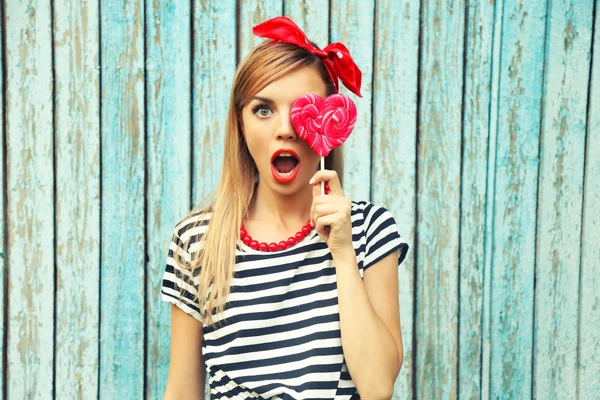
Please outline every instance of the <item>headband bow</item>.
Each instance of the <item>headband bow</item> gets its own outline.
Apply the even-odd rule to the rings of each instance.
[[[271,39],[286,43],[293,44],[305,49],[322,58],[324,64],[332,80],[336,93],[339,91],[338,77],[351,92],[361,97],[360,90],[362,73],[353,60],[348,50],[342,43],[336,42],[330,44],[322,50],[312,45],[303,31],[290,19],[286,17],[275,17],[255,26],[251,31],[257,36]]]

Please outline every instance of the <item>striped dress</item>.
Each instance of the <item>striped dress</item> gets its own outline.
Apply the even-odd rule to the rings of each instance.
[[[314,229],[305,239],[287,250],[269,253],[251,249],[240,240],[237,244],[234,277],[224,314],[218,316],[219,325],[203,328],[204,341],[202,349],[207,371],[212,399],[360,399],[348,370],[342,350],[335,267],[327,246]],[[352,237],[361,278],[365,270],[392,252],[398,252],[398,266],[405,257],[409,245],[400,237],[393,215],[385,209],[367,202],[351,202]],[[177,225],[169,248],[162,289],[162,299],[177,306],[199,321],[199,308],[192,300],[196,294],[199,279],[173,260],[176,254],[189,262],[193,254],[201,249],[199,241],[207,227],[210,214],[198,224],[199,215],[192,215]],[[184,242],[189,242],[187,252],[182,249]]]

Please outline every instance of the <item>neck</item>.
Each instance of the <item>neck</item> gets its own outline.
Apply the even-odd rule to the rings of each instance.
[[[283,195],[274,191],[265,184],[259,182],[256,191],[255,198],[249,210],[249,215],[250,219],[264,223],[271,224],[285,228],[298,230],[298,226],[306,224],[310,217],[310,211],[312,203],[312,187],[307,185],[298,192],[288,195]]]

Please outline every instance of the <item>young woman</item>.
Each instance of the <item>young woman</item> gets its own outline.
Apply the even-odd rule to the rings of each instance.
[[[162,287],[162,300],[172,303],[170,364],[165,399],[204,398],[205,379],[208,372],[212,398],[335,399],[389,399],[404,358],[399,319],[397,270],[409,246],[401,239],[392,215],[382,207],[346,199],[340,180],[340,148],[334,149],[326,159],[326,169],[318,171],[320,158],[295,132],[289,115],[294,100],[305,94],[316,94],[324,98],[337,92],[337,78],[358,94],[361,74],[343,45],[333,44],[320,51],[291,20],[282,17],[267,21],[254,29],[261,36],[275,38],[258,45],[238,67],[233,86],[226,129],[225,153],[222,176],[214,201],[200,210],[194,211],[175,227]],[[320,195],[320,181],[328,182],[328,194]]]

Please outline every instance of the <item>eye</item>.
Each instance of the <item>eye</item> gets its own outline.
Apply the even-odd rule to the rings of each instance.
[[[272,111],[269,107],[263,104],[259,104],[261,105],[256,106],[252,111],[253,114],[258,116],[262,118],[267,117],[269,116]]]

